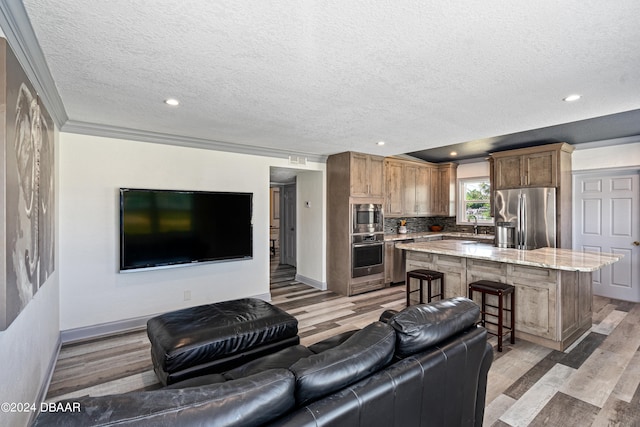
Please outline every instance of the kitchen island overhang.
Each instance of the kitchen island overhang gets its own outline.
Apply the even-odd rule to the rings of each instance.
[[[560,351],[564,350],[592,327],[592,273],[621,259],[623,255],[602,254],[565,249],[543,248],[528,251],[496,247],[476,242],[453,240],[398,244],[396,248],[407,250],[406,271],[423,268],[444,272],[446,279],[445,297],[468,296],[468,283],[480,280],[492,280],[514,285],[516,302],[516,336]]]

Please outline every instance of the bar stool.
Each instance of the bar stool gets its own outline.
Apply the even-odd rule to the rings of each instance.
[[[515,303],[514,294],[515,288],[514,286],[498,282],[486,280],[481,280],[469,284],[469,299],[473,300],[473,292],[476,291],[480,292],[482,297],[481,308],[481,323],[484,328],[486,323],[498,326],[498,332],[496,333],[487,329],[487,332],[498,337],[498,351],[502,353],[502,344],[503,336],[510,333],[510,340],[511,344],[515,344]],[[486,294],[498,296],[498,306],[486,304]],[[510,327],[504,326],[504,312],[510,312]],[[510,300],[510,309],[504,307],[504,301],[503,296],[509,296]],[[497,323],[485,320],[487,315],[497,317]],[[497,314],[487,311],[487,307],[493,308],[498,310]]]
[[[423,285],[424,281],[427,281],[427,295],[428,303],[431,302],[432,298],[439,297],[442,299],[444,298],[444,286],[445,288],[444,276],[441,272],[423,269],[419,269],[406,272],[406,283],[407,289],[406,300],[407,308],[410,304],[410,293],[419,292],[419,303],[423,305]],[[432,281],[440,279],[440,293],[436,294],[432,294]],[[411,292],[410,282],[411,278],[419,280],[419,288]]]

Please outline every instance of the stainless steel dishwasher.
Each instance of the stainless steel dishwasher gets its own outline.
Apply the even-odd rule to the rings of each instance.
[[[412,239],[405,239],[407,240],[398,241],[394,243],[393,260],[393,270],[391,276],[391,280],[393,284],[397,283],[404,282],[406,278],[406,252],[403,250],[397,248],[397,245],[401,243],[412,243],[416,240]]]

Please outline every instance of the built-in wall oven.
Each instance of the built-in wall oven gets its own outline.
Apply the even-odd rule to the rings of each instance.
[[[352,236],[352,278],[365,276],[384,272],[384,233],[376,233],[374,234],[361,234]]]
[[[353,232],[354,234],[363,233],[379,233],[384,232],[383,225],[383,217],[382,204],[352,204]]]

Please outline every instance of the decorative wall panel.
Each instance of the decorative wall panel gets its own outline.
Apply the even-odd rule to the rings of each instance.
[[[3,283],[0,287],[0,330],[6,330],[53,272],[55,267],[54,168],[54,126],[51,118],[6,41],[0,38],[0,92],[2,107],[1,115],[3,147],[1,168],[3,177],[2,202],[4,231],[0,245],[4,247],[1,274]]]

